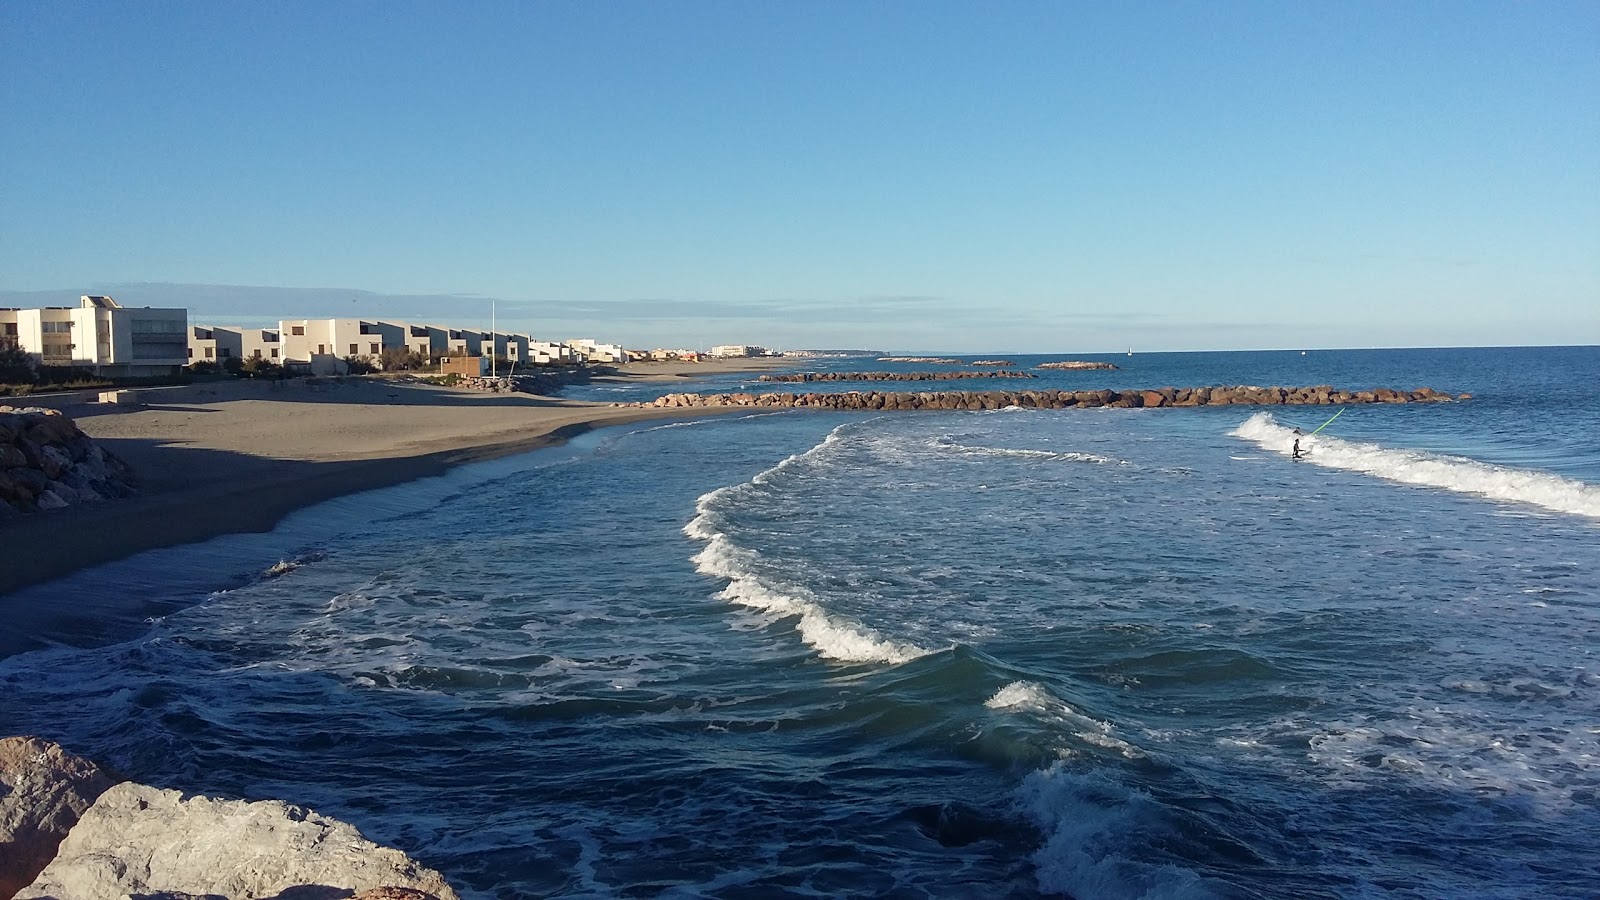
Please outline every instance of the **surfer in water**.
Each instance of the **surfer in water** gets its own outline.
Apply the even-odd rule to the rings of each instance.
[[[1297,460],[1302,459],[1305,454],[1301,447],[1300,441],[1300,437],[1302,433],[1300,429],[1296,428],[1294,432],[1295,437],[1293,442],[1292,453],[1292,459]]]

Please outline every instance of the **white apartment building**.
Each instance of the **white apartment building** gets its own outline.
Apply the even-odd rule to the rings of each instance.
[[[613,344],[602,344],[590,339],[574,339],[565,342],[577,355],[581,361],[598,362],[624,363],[628,361],[627,352],[621,345]]]
[[[124,308],[110,297],[83,295],[78,307],[0,309],[0,339],[12,341],[36,358],[40,365],[77,367],[90,370],[99,375],[118,377],[169,375],[187,363],[187,308]]]
[[[564,343],[556,342],[530,341],[528,346],[529,362],[538,365],[562,365],[574,363],[577,359],[573,348]]]
[[[188,348],[189,362],[213,361],[222,364],[230,358],[244,359],[252,357],[281,362],[279,332],[275,329],[229,326],[196,325],[191,327]]]
[[[711,348],[709,355],[713,357],[724,358],[757,357],[768,355],[768,351],[763,347],[751,345],[719,345]]]
[[[406,328],[396,324],[357,319],[282,320],[278,330],[284,364],[297,367],[308,366],[314,374],[340,374],[345,368],[343,360],[346,356],[378,358],[385,348],[402,348],[406,346]]]
[[[449,353],[449,330],[438,325],[405,324],[405,346],[413,352],[430,361]]]

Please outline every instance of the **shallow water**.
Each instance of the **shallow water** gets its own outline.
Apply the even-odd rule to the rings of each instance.
[[[0,731],[44,734],[154,783],[234,796],[292,798],[417,854],[471,896],[711,896],[1590,897],[1599,892],[1600,792],[1600,457],[1591,446],[1600,407],[1573,385],[1600,360],[1592,347],[1561,350],[1349,352],[1370,379],[1298,378],[1298,354],[1175,354],[1084,387],[1241,382],[1437,388],[1479,394],[1471,403],[1354,408],[1315,438],[1308,461],[1288,460],[1289,429],[1332,414],[1310,409],[1084,410],[870,415],[783,413],[612,430],[571,446],[342,501],[295,517],[277,532],[162,553],[36,590],[61,598],[118,584],[182,605],[136,641],[98,650],[53,649],[0,661]]]

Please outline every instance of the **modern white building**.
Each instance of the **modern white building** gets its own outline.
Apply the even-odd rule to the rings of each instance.
[[[564,342],[574,350],[581,361],[598,362],[625,363],[628,359],[626,349],[617,344],[605,344],[599,343],[592,339],[575,339]]]
[[[188,345],[189,363],[213,361],[223,365],[229,358],[245,359],[253,357],[281,363],[281,343],[277,329],[236,326],[195,325],[191,327]]]
[[[338,374],[345,370],[344,357],[369,357],[376,362],[385,348],[402,348],[406,346],[406,328],[397,324],[357,319],[282,320],[278,329],[284,365],[308,368],[315,374]]]
[[[78,367],[109,377],[157,376],[174,374],[188,362],[188,333],[187,308],[124,308],[110,297],[83,295],[78,307],[0,309],[0,339],[10,340],[35,357],[40,365]]]
[[[709,355],[713,357],[724,358],[757,357],[768,355],[768,351],[762,347],[751,345],[719,345],[711,348]]]

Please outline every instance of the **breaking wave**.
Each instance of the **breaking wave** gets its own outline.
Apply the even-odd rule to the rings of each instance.
[[[718,488],[699,497],[695,517],[683,527],[684,535],[707,543],[692,559],[701,574],[728,580],[728,585],[715,596],[720,599],[779,617],[799,616],[797,628],[802,640],[824,657],[847,662],[877,662],[897,664],[926,655],[929,651],[914,645],[890,640],[858,622],[828,612],[814,592],[803,585],[791,583],[769,574],[758,551],[739,546],[724,530],[727,526],[722,514],[725,507],[754,492],[781,473],[824,456],[838,445],[845,426],[837,427],[812,449],[789,457],[744,483]]]
[[[1459,457],[1414,450],[1389,448],[1373,443],[1347,441],[1322,435],[1301,436],[1301,446],[1310,451],[1304,460],[1320,466],[1360,472],[1396,482],[1437,488],[1499,500],[1527,503],[1558,512],[1600,519],[1600,487],[1549,473],[1502,466]],[[1263,449],[1286,455],[1290,454],[1296,436],[1293,430],[1278,423],[1270,413],[1258,412],[1229,434],[1252,442]]]

